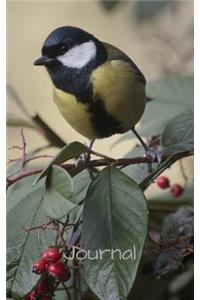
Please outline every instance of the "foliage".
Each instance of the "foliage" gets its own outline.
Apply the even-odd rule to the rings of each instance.
[[[146,200],[140,188],[135,182],[125,175],[115,167],[104,168],[95,179],[89,189],[86,198],[83,213],[83,230],[81,244],[83,249],[90,250],[91,255],[95,256],[95,252],[100,250],[115,249],[120,249],[123,253],[127,252],[127,258],[121,259],[118,252],[113,254],[113,260],[109,252],[100,259],[92,261],[86,258],[84,262],[84,267],[88,285],[100,299],[106,299],[110,298],[117,299],[126,299],[134,281],[139,263],[141,257],[147,230],[147,215],[148,213]],[[131,256],[129,252],[133,250],[133,248],[137,249],[137,254],[135,258]],[[103,288],[108,285],[107,289]]]
[[[168,0],[158,0],[160,1],[154,0],[156,1],[150,0],[152,1],[146,0],[135,0],[133,3],[135,9],[134,10],[134,16],[136,20],[140,22],[145,21],[151,19],[161,12],[170,4],[173,4]],[[126,1],[114,0],[101,0],[101,4],[104,9],[109,12],[111,12],[117,8],[115,7],[117,7],[122,4],[126,4]]]
[[[136,6],[136,17],[138,20],[139,21],[144,21],[151,18],[155,17],[155,15],[162,11],[166,6],[170,4],[170,2],[169,0],[151,1],[143,1],[137,0],[135,4]]]
[[[153,160],[153,170],[150,174],[146,165],[152,161],[150,156],[143,157],[141,147],[133,147],[123,158],[115,159],[89,149],[78,141],[63,146],[63,141],[50,129],[48,125],[36,117],[14,120],[9,120],[8,125],[23,126],[35,129],[43,134],[50,144],[59,148],[55,157],[51,158],[44,168],[38,168],[30,167],[29,162],[45,156],[37,154],[40,150],[27,154],[24,134],[22,129],[22,146],[18,147],[22,152],[22,157],[11,163],[7,179],[8,192],[7,207],[7,255],[8,279],[7,284],[8,296],[14,300],[22,299],[40,283],[49,274],[37,275],[32,272],[32,264],[34,260],[38,259],[43,251],[52,245],[56,246],[62,254],[62,261],[70,268],[73,275],[70,282],[63,283],[51,278],[52,290],[55,299],[70,299],[72,286],[79,300],[82,294],[87,299],[141,299],[141,292],[146,297],[150,291],[141,289],[141,281],[147,282],[147,287],[151,281],[160,294],[161,300],[168,281],[161,280],[162,289],[157,289],[153,274],[161,276],[173,271],[172,277],[176,278],[180,265],[184,265],[186,270],[191,268],[192,264],[193,240],[193,228],[192,197],[191,186],[186,187],[182,196],[178,199],[174,199],[166,191],[165,198],[146,198],[145,191],[160,174],[177,161],[185,157],[193,154],[193,78],[189,76],[180,77],[175,76],[162,79],[147,85],[147,95],[154,99],[147,104],[147,110],[141,122],[140,133],[149,139],[150,146],[157,150],[161,151],[162,157],[161,163],[157,163],[156,156]],[[88,250],[93,259],[85,258],[70,260],[74,249],[82,251],[82,256]],[[98,250],[118,250],[126,254],[126,259],[120,259],[119,252],[105,252],[101,259],[94,259]],[[68,160],[77,159],[81,155],[85,155],[85,160],[78,164]],[[96,155],[98,159],[91,159],[90,154]],[[156,134],[156,142],[152,139]],[[183,207],[186,202],[190,206]],[[157,211],[162,211],[158,216]],[[134,135],[128,137],[134,139]],[[129,249],[135,258],[131,256]],[[146,272],[146,268],[151,271]],[[124,140],[123,136],[120,141]]]

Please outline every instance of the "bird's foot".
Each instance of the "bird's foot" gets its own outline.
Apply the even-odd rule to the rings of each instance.
[[[150,149],[146,149],[148,150],[146,151],[144,156],[146,157],[150,156],[152,160],[152,162],[148,163],[148,171],[150,174],[153,170],[152,165],[153,162],[156,163],[160,164],[162,160],[162,155],[161,151],[155,149],[149,148]]]
[[[95,140],[91,140],[89,146],[86,144],[84,145],[88,148],[88,152],[84,153],[78,157],[78,160],[77,158],[75,165],[77,166],[75,167],[82,165],[90,160],[91,156],[90,153]]]
[[[86,163],[86,162],[90,160],[90,158],[87,153],[83,153],[85,154],[80,155],[77,159],[75,163],[76,168],[77,167],[81,166]]]
[[[162,160],[162,152],[160,150],[152,149],[154,148],[150,148],[146,151],[145,156],[145,157],[150,156],[152,158],[152,162],[156,162],[156,163],[160,164]]]

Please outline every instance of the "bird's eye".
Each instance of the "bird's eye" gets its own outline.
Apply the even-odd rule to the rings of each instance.
[[[66,45],[61,45],[60,50],[65,51],[69,50],[68,49],[68,46]]]

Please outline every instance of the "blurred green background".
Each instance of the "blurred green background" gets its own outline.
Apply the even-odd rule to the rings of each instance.
[[[193,1],[82,1],[65,1],[7,1],[7,81],[15,90],[27,109],[31,114],[38,113],[60,137],[67,142],[78,140],[82,142],[86,142],[85,138],[81,136],[68,125],[59,113],[53,101],[51,91],[51,82],[44,68],[37,68],[33,66],[33,61],[40,56],[40,52],[43,41],[54,28],[65,25],[77,26],[90,32],[100,39],[115,45],[128,54],[143,72],[148,82],[172,74],[193,74]],[[109,156],[118,157],[128,152],[133,145],[133,141],[128,140],[111,149],[111,145],[120,137],[116,135],[103,141],[99,140],[95,143],[94,150],[104,153],[109,153]],[[36,132],[30,129],[25,129],[26,140],[29,150],[44,144],[44,138]],[[8,147],[20,144],[20,128],[8,127],[7,138]],[[174,166],[165,172],[173,179],[184,184],[184,177],[179,167]],[[7,108],[9,113],[20,116],[21,112],[12,100],[12,95],[8,94]],[[191,177],[193,170],[192,158],[186,158],[183,162],[187,176]],[[9,159],[20,154],[16,151],[9,151]],[[157,188],[151,186],[151,192],[157,192]],[[55,148],[48,152],[55,152]]]

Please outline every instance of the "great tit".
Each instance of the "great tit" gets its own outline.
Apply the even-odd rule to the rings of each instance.
[[[134,130],[134,126],[139,120],[144,112],[146,100],[145,89],[145,85],[146,81],[144,76],[132,60],[127,55],[117,48],[112,45],[99,40],[91,34],[81,29],[70,26],[64,26],[56,29],[50,33],[44,42],[42,49],[42,56],[34,62],[34,65],[45,65],[53,83],[53,94],[54,100],[64,118],[77,132],[91,140],[108,137],[114,134],[125,132],[132,129],[145,147],[146,146]]]

